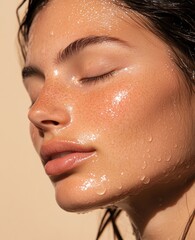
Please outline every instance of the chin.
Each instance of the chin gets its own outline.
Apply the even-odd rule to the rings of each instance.
[[[59,206],[64,210],[70,212],[84,213],[87,212],[97,209],[105,208],[109,206],[115,205],[118,201],[120,201],[126,197],[123,192],[116,191],[108,188],[105,190],[98,188],[90,188],[86,190],[81,190],[80,186],[76,184],[72,181],[73,182],[69,182],[65,179],[58,182],[55,185],[55,192],[56,200]]]

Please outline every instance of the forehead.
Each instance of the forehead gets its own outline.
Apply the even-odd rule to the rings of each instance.
[[[110,32],[114,27],[116,31],[116,29],[119,18],[123,18],[125,15],[123,11],[111,1],[105,0],[52,0],[38,13],[34,20],[31,28],[30,35],[31,35],[35,32],[40,34],[38,35],[46,38],[51,36],[60,35],[66,35],[67,38],[71,38],[74,34],[75,35],[83,33],[83,34],[91,32],[105,31]]]
[[[56,60],[56,54],[76,40],[90,36],[98,36],[105,35],[120,39],[128,43],[135,49],[139,49],[145,51],[147,45],[155,49],[155,51],[163,51],[165,43],[157,36],[143,26],[144,19],[140,19],[134,12],[118,6],[115,2],[117,0],[50,0],[46,6],[38,12],[33,22],[30,30],[28,46],[27,47],[27,54],[26,65],[37,65],[41,68],[48,66]]]
[[[51,0],[36,16],[34,20],[30,30],[28,47],[27,60],[33,49],[33,53],[36,53],[37,47],[41,45],[41,53],[43,54],[45,50],[44,48],[48,48],[48,46],[52,46],[51,52],[55,46],[57,50],[62,44],[65,46],[77,39],[91,35],[117,35],[121,30],[121,24],[127,17],[127,13],[114,3],[114,1],[106,0]],[[128,28],[131,24],[128,20]]]

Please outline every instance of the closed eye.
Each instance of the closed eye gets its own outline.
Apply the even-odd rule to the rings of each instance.
[[[80,79],[80,80],[83,84],[88,83],[86,84],[95,83],[100,80],[104,80],[113,76],[115,72],[115,70],[112,70],[112,71],[96,76],[88,77]]]

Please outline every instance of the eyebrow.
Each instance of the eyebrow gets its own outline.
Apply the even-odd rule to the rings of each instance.
[[[23,79],[27,79],[25,78],[36,76],[44,79],[45,78],[44,74],[38,67],[32,66],[27,66],[23,68],[22,71],[22,75]]]
[[[57,57],[57,62],[63,62],[67,60],[70,57],[75,54],[77,54],[82,50],[88,46],[93,45],[109,42],[116,42],[120,44],[128,46],[126,45],[128,44],[124,41],[114,37],[104,36],[87,36],[89,37],[81,38],[73,42],[64,49],[65,50],[60,51]]]
[[[60,63],[64,62],[69,58],[74,55],[79,53],[80,51],[89,46],[103,43],[111,42],[115,42],[121,45],[128,46],[128,44],[124,41],[118,38],[107,36],[92,36],[94,35],[78,39],[71,43],[57,54],[57,58],[55,60],[56,63]],[[38,76],[39,77],[44,78],[44,74],[43,73],[39,68],[32,66],[25,66],[22,71],[22,75],[23,79],[34,76]]]

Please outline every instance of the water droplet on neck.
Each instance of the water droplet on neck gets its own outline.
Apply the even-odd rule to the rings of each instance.
[[[161,156],[160,158],[157,159],[157,162],[161,162],[162,160]]]
[[[151,142],[153,141],[153,137],[151,135],[148,139],[148,142],[152,143]]]

